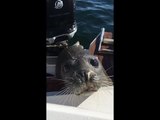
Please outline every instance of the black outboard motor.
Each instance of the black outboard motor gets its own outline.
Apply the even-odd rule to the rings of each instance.
[[[56,62],[56,59],[58,55],[64,48],[64,47],[68,46],[68,42],[67,41],[73,37],[77,30],[77,27],[75,19],[75,0],[47,0],[47,11],[46,18],[47,26],[46,31],[47,39],[46,37],[47,55],[47,77],[50,73],[50,75],[54,75]]]
[[[67,40],[73,37],[75,33],[77,30],[77,28],[74,16],[75,10],[75,0],[47,0],[47,14],[46,18],[47,26],[47,44],[54,44],[58,42],[58,43],[62,41]]]

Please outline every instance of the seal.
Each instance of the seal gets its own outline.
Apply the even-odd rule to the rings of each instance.
[[[105,71],[100,61],[99,61],[97,56],[90,55],[87,51],[88,50],[84,49],[82,45],[80,45],[79,41],[73,45],[66,48],[60,53],[57,59],[56,68],[56,77],[63,80],[63,81],[65,85],[63,92],[63,93],[70,94],[80,95],[87,92],[96,91],[101,87],[113,85],[113,83]]]

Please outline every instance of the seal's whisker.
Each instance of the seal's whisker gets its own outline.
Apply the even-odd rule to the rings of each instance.
[[[66,100],[67,102],[71,102],[71,98],[72,94],[68,94]],[[70,93],[70,92],[69,91],[69,93]]]
[[[110,69],[114,67],[113,66],[112,64],[110,67],[105,70],[106,72]]]
[[[69,100],[70,93],[69,95],[70,92],[69,89],[68,92],[67,90],[63,99],[63,103],[61,104],[66,104]]]
[[[73,86],[69,86],[67,87],[68,89],[67,90],[68,94],[71,94],[73,88],[71,87]]]
[[[61,96],[58,100],[58,104],[60,104],[64,105],[64,100],[66,99],[63,99],[67,97],[65,96]]]
[[[67,100],[69,100],[71,105],[74,106],[75,104],[75,100],[76,102],[73,90],[73,87],[69,95],[69,99]]]
[[[63,95],[67,95],[69,93],[70,89],[71,88],[65,90]]]
[[[101,79],[101,82],[109,82],[113,80],[110,79]]]
[[[106,76],[102,75],[100,78],[106,79],[110,79],[108,75]]]
[[[73,94],[72,93],[70,97],[71,101],[70,99],[71,103],[72,107],[74,104]]]
[[[60,91],[55,95],[59,96],[57,95],[63,95],[65,93],[66,89]]]
[[[65,83],[65,87],[72,86],[72,83]]]
[[[104,87],[112,86],[112,83],[101,83],[101,86]]]
[[[101,78],[110,79],[115,76],[113,75],[108,76],[110,75],[106,76],[101,76]]]
[[[108,86],[108,83],[101,83],[101,86]]]
[[[111,76],[107,76],[110,77],[114,77],[114,75],[109,75]]]
[[[66,77],[65,76],[64,81],[74,80],[72,77]]]
[[[68,90],[67,89],[63,89],[65,90],[59,92],[59,97],[58,95],[55,99],[55,102],[58,104],[63,104],[64,102],[64,101],[63,97],[65,98],[66,97],[65,94],[66,94]],[[63,96],[63,95],[64,95],[65,96]]]
[[[69,89],[71,89],[69,87],[65,87],[55,95],[61,95],[65,94],[65,92]]]
[[[112,80],[103,80],[100,82],[105,83],[113,83]]]
[[[71,96],[71,91],[72,91],[70,87],[69,89],[67,89],[64,93],[64,94],[61,99],[60,101],[59,99],[59,103],[62,104],[67,104],[65,103],[69,102],[70,94]]]
[[[73,88],[71,87],[70,86],[67,92],[67,94],[72,94]]]
[[[71,86],[73,84],[70,82],[65,82],[65,86],[63,87]]]

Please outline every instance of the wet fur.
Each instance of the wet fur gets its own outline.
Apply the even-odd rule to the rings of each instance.
[[[112,85],[112,81],[107,74],[104,69],[102,65],[96,56],[90,55],[83,49],[83,45],[82,47],[77,41],[77,43],[63,50],[59,55],[57,60],[56,69],[56,76],[57,78],[62,79],[65,84],[64,90],[60,91],[63,93],[70,94],[74,94],[79,95],[87,91],[96,91],[101,87],[105,86]],[[90,61],[92,60],[97,61],[93,64],[93,62],[91,65]],[[96,64],[98,66],[92,66]]]

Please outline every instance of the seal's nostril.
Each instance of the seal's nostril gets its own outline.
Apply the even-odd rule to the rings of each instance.
[[[88,81],[88,75],[86,71],[82,71],[83,77],[84,77],[86,82]]]
[[[82,82],[87,82],[89,80],[88,76],[88,72],[84,71],[86,70],[82,70],[78,72],[77,72],[76,76],[82,80]]]
[[[82,77],[85,77],[85,73],[86,72],[82,71],[80,73]]]
[[[88,75],[86,72],[84,73],[86,82],[89,80]]]
[[[91,86],[90,89],[91,90],[95,87]]]

